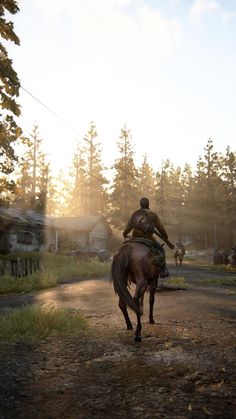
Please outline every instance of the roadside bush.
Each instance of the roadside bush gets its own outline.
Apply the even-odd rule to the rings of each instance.
[[[226,276],[228,277],[216,278],[207,278],[199,279],[199,283],[202,285],[223,286],[236,286],[236,277],[234,276]]]
[[[57,277],[58,281],[62,280],[78,278],[80,277],[95,276],[106,274],[110,272],[111,265],[111,261],[105,262],[100,262],[97,257],[90,259],[86,261],[77,261],[71,256],[67,256],[55,254],[45,253],[42,258],[42,262],[45,272],[49,272],[54,274]]]
[[[13,293],[29,292],[33,290],[38,290],[53,287],[57,285],[57,279],[54,274],[47,272],[43,273],[35,273],[29,276],[16,278],[11,276],[4,276],[0,277],[0,294]]]
[[[214,270],[229,272],[236,273],[236,267],[234,266],[221,264],[219,265],[211,265],[210,264],[209,269]]]
[[[164,280],[164,284],[166,285],[179,287],[183,287],[187,288],[191,286],[190,285],[188,282],[187,283],[184,277],[178,276],[176,277],[171,277]]]
[[[50,336],[54,336],[58,337],[63,336],[74,336],[79,335],[88,329],[88,324],[78,311],[74,311],[67,309],[59,309],[52,306],[50,307],[46,306],[44,307],[33,305],[35,306],[28,306],[18,309],[13,309],[4,314],[0,315],[0,339],[7,342],[16,341],[30,341],[45,338]]]
[[[86,261],[77,261],[71,256],[57,255],[59,254],[44,253],[46,254],[40,254],[40,259],[43,272],[36,272],[30,275],[17,277],[8,275],[0,276],[0,294],[13,293],[25,293],[33,291],[56,286],[58,282],[84,277],[104,275],[108,274],[110,272],[111,262],[99,262],[98,258],[94,258]]]

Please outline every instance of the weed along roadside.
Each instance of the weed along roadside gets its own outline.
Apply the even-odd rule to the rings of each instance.
[[[0,275],[0,295],[3,295],[13,293],[28,293],[32,291],[45,289],[57,286],[60,283],[83,277],[106,275],[110,272],[110,262],[100,262],[97,257],[86,261],[77,261],[71,256],[57,255],[49,253],[45,253],[37,257],[38,263],[37,262],[38,269],[31,273],[27,270],[29,274],[25,275],[20,270],[17,276],[14,269],[12,276],[11,267],[10,265],[8,270],[4,267],[4,275]],[[6,266],[6,257],[2,257],[0,260],[2,266]],[[13,255],[10,260],[14,260]],[[18,255],[18,259],[20,259],[20,255]],[[24,254],[22,257],[25,260]]]
[[[82,316],[79,310],[60,309],[52,306],[44,306],[35,305],[31,306],[26,306],[22,308],[16,308],[6,312],[0,316],[0,340],[3,342],[22,342],[26,343],[50,337],[50,336],[54,337],[77,336],[84,333],[88,330],[88,323]]]

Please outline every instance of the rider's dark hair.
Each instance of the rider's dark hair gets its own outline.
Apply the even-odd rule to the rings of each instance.
[[[143,197],[142,199],[141,197],[140,203],[140,207],[144,209],[149,209],[149,202],[148,198]]]

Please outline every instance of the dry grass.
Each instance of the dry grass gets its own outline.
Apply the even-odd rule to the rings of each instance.
[[[0,316],[0,340],[11,342],[18,341],[30,341],[45,338],[49,336],[69,336],[71,335],[76,336],[87,330],[88,326],[87,321],[81,316],[79,312],[63,309],[57,309],[53,307],[42,307],[33,305],[35,306],[28,306],[18,309],[13,309],[6,313]]]
[[[56,286],[59,282],[84,277],[98,276],[107,274],[110,272],[111,262],[99,262],[98,258],[94,258],[87,261],[82,261],[76,262],[72,256],[57,255],[55,254],[47,253],[41,255],[41,264],[43,268],[43,272],[39,272],[23,277],[15,277],[7,275],[4,276],[0,276],[0,294],[17,293],[27,293],[36,290],[44,289]]]

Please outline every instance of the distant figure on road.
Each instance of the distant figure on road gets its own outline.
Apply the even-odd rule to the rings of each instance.
[[[185,248],[184,244],[183,244],[181,239],[179,238],[177,242],[176,243],[176,247],[177,249],[181,249],[184,256],[185,254]]]

